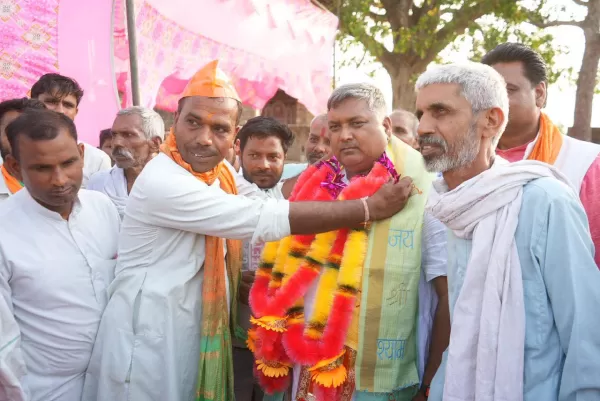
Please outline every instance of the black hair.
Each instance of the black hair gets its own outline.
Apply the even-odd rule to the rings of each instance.
[[[287,125],[282,123],[271,117],[258,116],[248,120],[240,130],[237,135],[237,137],[240,141],[240,149],[243,151],[248,140],[253,137],[260,138],[265,138],[274,136],[280,139],[284,153],[287,154],[288,149],[292,146],[295,138],[293,132],[289,129]]]
[[[231,99],[236,101],[238,110],[236,118],[236,123],[235,121],[236,127],[240,123],[242,115],[243,109],[242,103],[234,99]],[[177,113],[180,113],[182,109],[184,104],[184,100],[188,98],[189,97],[184,97],[180,99],[179,98],[178,104]],[[225,99],[223,98],[214,98],[217,99]]]
[[[64,97],[70,95],[74,95],[76,99],[76,104],[78,106],[84,94],[83,90],[75,80],[69,77],[54,73],[50,73],[42,76],[31,88],[31,98],[37,98],[43,93],[55,94],[60,97]]]
[[[111,129],[104,129],[100,131],[99,138],[99,147],[101,148],[106,141],[112,139],[112,133]]]
[[[7,137],[12,149],[12,155],[19,161],[18,136],[23,135],[34,141],[51,140],[56,138],[62,129],[66,129],[76,142],[77,140],[77,133],[76,128],[72,120],[66,115],[49,110],[41,110],[34,109],[26,111],[8,125],[6,129]]]
[[[541,55],[531,48],[523,44],[508,42],[499,45],[489,52],[482,58],[481,62],[491,66],[498,63],[521,62],[526,76],[533,86],[535,86],[542,82],[548,83],[548,74],[546,64]]]
[[[32,109],[45,109],[46,107],[44,103],[37,100],[24,97],[25,98],[19,98],[7,100],[0,103],[0,121],[3,119],[5,114],[12,111],[20,112],[21,113],[27,110]]]

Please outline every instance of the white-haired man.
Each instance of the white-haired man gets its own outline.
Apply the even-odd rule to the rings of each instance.
[[[448,281],[452,326],[449,348],[432,384],[430,400],[503,400],[588,401],[600,399],[600,341],[596,327],[597,312],[600,307],[600,273],[594,264],[594,252],[586,216],[576,194],[564,176],[551,166],[537,161],[521,161],[510,165],[495,155],[495,148],[508,120],[509,102],[504,79],[492,68],[481,64],[472,63],[461,65],[447,65],[428,70],[417,81],[417,115],[420,120],[418,132],[422,153],[429,171],[442,171],[443,178],[435,182],[427,207],[450,231],[448,243]]]
[[[418,120],[414,114],[409,111],[402,109],[395,109],[390,115],[392,126],[392,131],[395,136],[415,149],[418,149],[417,131],[418,125]]]
[[[159,114],[150,109],[138,106],[134,106],[118,112],[111,129],[112,135],[112,158],[116,164],[111,170],[103,171],[94,174],[88,182],[87,189],[105,193],[113,202],[119,211],[121,218],[123,218],[126,201],[136,179],[144,167],[152,158],[158,154],[160,145],[164,139],[164,123]]]

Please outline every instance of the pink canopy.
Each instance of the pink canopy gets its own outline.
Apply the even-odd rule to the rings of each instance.
[[[257,0],[205,0],[201,2],[186,0],[140,0],[137,4],[136,24],[138,35],[138,51],[142,104],[150,107],[156,105],[167,110],[175,110],[177,100],[186,82],[199,67],[214,59],[219,59],[221,67],[230,74],[244,103],[260,110],[279,88],[298,99],[313,113],[322,113],[331,89],[332,51],[338,21],[334,15],[315,6],[308,0],[282,0],[265,2]],[[119,88],[125,95],[125,104],[130,104],[128,48],[125,31],[124,0],[117,0],[116,8],[115,51]]]
[[[149,107],[157,106],[170,110],[175,110],[176,101],[186,82],[200,66],[214,59],[219,59],[223,69],[230,74],[243,101],[260,110],[279,88],[297,98],[313,113],[323,112],[331,88],[332,50],[337,24],[335,16],[315,6],[308,0],[202,0],[137,0],[136,5],[136,24],[138,35],[138,56],[142,105]],[[123,0],[86,0],[83,8],[80,0],[0,0],[0,100],[26,96],[34,82],[44,73],[57,72],[77,79],[85,92],[76,121],[81,138],[92,144],[97,144],[99,131],[110,126],[118,107],[116,86],[124,94],[124,104],[130,104],[129,64]]]

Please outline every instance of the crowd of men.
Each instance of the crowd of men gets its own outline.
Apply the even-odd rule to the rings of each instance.
[[[547,99],[547,69],[537,52],[517,43],[503,43],[487,54],[481,61],[428,68],[416,81],[416,112],[388,109],[380,88],[364,83],[336,87],[322,115],[314,117],[304,146],[306,164],[286,164],[286,156],[296,137],[286,125],[267,117],[254,117],[240,127],[241,102],[232,84],[214,61],[201,68],[189,82],[180,99],[172,128],[166,135],[163,119],[154,111],[140,106],[119,110],[110,129],[101,131],[99,149],[79,141],[75,121],[83,90],[72,78],[46,73],[31,89],[31,97],[0,102],[0,149],[2,158],[0,186],[0,401],[192,401],[311,400],[310,367],[295,363],[291,387],[283,394],[265,394],[255,378],[256,361],[243,336],[251,326],[249,295],[265,243],[293,235],[321,233],[370,225],[368,249],[356,315],[362,322],[353,342],[345,343],[350,355],[362,356],[347,367],[354,387],[338,400],[481,401],[600,401],[600,337],[596,332],[596,311],[600,309],[600,257],[595,251],[600,243],[600,146],[564,136],[542,110]],[[369,173],[385,151],[401,179],[385,184],[369,198],[331,202],[289,202],[303,170],[335,156],[346,184]],[[402,357],[381,358],[381,341],[404,341]],[[387,232],[407,230],[412,233],[410,247],[395,246]],[[307,316],[315,308],[316,281],[303,298]]]

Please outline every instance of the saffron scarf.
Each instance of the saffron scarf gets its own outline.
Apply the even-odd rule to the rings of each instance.
[[[546,114],[542,112],[540,118],[539,136],[530,154],[527,158],[529,160],[535,160],[544,162],[553,165],[558,157],[562,146],[563,140],[562,134]]]
[[[569,186],[568,180],[557,169],[537,161],[521,161],[510,164],[498,158],[490,169],[463,183],[453,190],[449,190],[442,179],[436,181],[427,206],[428,210],[460,238],[472,240],[472,248],[465,274],[462,288],[457,296],[453,312],[443,397],[444,401],[523,400],[523,379],[525,336],[525,313],[522,274],[515,236],[522,203],[523,186],[534,180],[544,177],[554,177]]]
[[[0,168],[1,173],[4,180],[8,189],[11,194],[15,194],[16,193],[23,188],[23,184],[17,179],[10,174],[7,170],[3,164]]]
[[[237,321],[236,313],[238,285],[240,281],[242,256],[241,251],[241,241],[233,240],[226,240],[227,254],[227,262],[225,262],[223,238],[205,236],[205,251],[204,272],[202,294],[202,311],[200,356],[197,391],[197,401],[229,401],[234,400],[231,331]],[[237,194],[237,189],[234,178],[229,169],[221,162],[213,169],[204,173],[200,173],[193,171],[190,165],[184,161],[178,150],[173,130],[160,148],[162,152],[201,181],[209,185],[219,181],[220,188],[228,194]],[[231,319],[229,322],[228,304],[225,277],[225,269],[228,275],[230,290]]]

